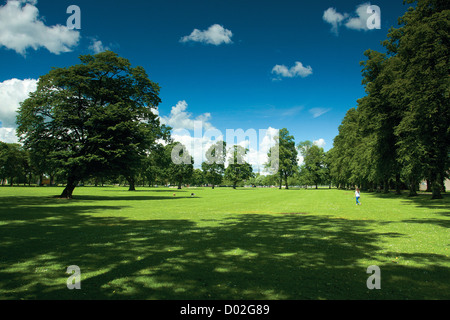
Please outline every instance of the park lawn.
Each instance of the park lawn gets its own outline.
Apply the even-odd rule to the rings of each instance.
[[[441,200],[430,200],[430,194],[413,198],[388,194],[362,193],[361,206],[356,206],[353,192],[333,189],[303,190],[296,189],[282,190],[267,188],[185,188],[181,190],[166,188],[140,188],[134,193],[120,187],[80,187],[75,189],[73,201],[51,197],[61,193],[62,188],[0,187],[0,299],[290,299],[450,299],[450,269],[449,250],[450,200],[448,194]],[[66,269],[73,264],[81,269],[81,290],[68,290]],[[367,289],[367,267],[377,265],[381,273],[381,289]]]

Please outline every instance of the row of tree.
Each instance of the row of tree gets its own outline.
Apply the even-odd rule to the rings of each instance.
[[[234,188],[244,183],[257,186],[269,186],[278,185],[281,189],[283,181],[287,189],[291,185],[318,185],[322,183],[329,183],[330,179],[327,168],[325,152],[320,148],[308,141],[301,142],[297,147],[286,129],[282,129],[279,136],[275,137],[276,144],[268,153],[269,159],[275,150],[279,156],[274,158],[279,168],[271,175],[255,174],[251,165],[244,160],[248,150],[236,145],[227,150],[225,142],[219,141],[209,147],[205,154],[205,160],[201,165],[201,169],[194,169],[194,160],[187,150],[185,146],[178,142],[174,142],[169,138],[164,142],[160,141],[144,154],[135,168],[132,177],[125,175],[130,171],[101,171],[82,177],[78,183],[95,185],[114,184],[129,184],[129,190],[135,190],[136,185],[177,185],[179,189],[185,184],[198,186],[209,185],[213,188],[218,185],[230,185]],[[66,182],[67,176],[66,169],[46,153],[32,149],[27,150],[21,144],[11,144],[0,142],[0,178],[3,186],[7,180],[11,186],[14,182],[26,184],[48,184],[52,185]],[[299,167],[297,161],[298,149],[304,158],[303,165]],[[267,168],[272,165],[269,161]]]
[[[405,182],[412,196],[416,194],[417,184],[426,178],[434,198],[441,198],[441,192],[444,188],[444,180],[448,177],[450,129],[449,84],[449,53],[450,5],[449,1],[431,0],[408,1],[408,3],[416,2],[415,7],[411,7],[399,21],[401,26],[397,29],[392,28],[383,44],[387,52],[381,53],[370,49],[364,53],[368,60],[362,62],[363,81],[367,95],[358,101],[358,107],[348,111],[339,128],[339,135],[335,138],[333,148],[329,151],[330,165],[330,174],[337,185],[356,185],[370,189],[381,187],[387,191],[390,185],[394,184],[398,193]]]
[[[189,154],[185,146],[178,142],[171,142],[167,144],[159,143],[154,146],[151,151],[146,154],[141,158],[140,165],[135,168],[135,173],[132,177],[126,176],[120,171],[113,174],[109,172],[100,172],[82,178],[78,183],[95,185],[114,184],[129,184],[129,191],[134,191],[136,184],[152,186],[157,185],[177,185],[179,189],[186,184],[200,186],[208,184],[214,187],[223,183],[236,187],[239,183],[255,177],[252,166],[248,163],[239,159],[246,154],[247,150],[239,146],[234,146],[229,150],[230,156],[228,160],[229,164],[225,169],[226,149],[224,141],[219,141],[208,149],[206,156],[207,160],[201,164],[202,169],[194,169],[194,160]],[[66,176],[64,167],[50,166],[44,167],[51,162],[46,153],[37,154],[32,150],[27,150],[19,144],[11,144],[0,142],[0,178],[2,186],[7,182],[12,186],[14,182],[31,185],[36,183],[41,186],[46,180],[51,186],[59,182],[65,182]]]

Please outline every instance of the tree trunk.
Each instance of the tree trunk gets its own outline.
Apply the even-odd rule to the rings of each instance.
[[[432,192],[432,184],[430,179],[426,179],[427,189],[426,187],[426,192]]]
[[[177,190],[178,189],[182,189],[182,182],[180,181],[179,181]]]
[[[76,188],[77,182],[74,178],[69,178],[67,184],[60,197],[60,198],[71,199],[72,199],[74,189]]]
[[[441,175],[441,191],[442,193],[446,193],[445,183],[445,179],[443,175]]]
[[[129,184],[129,190],[127,191],[136,191],[135,186],[135,181],[134,177],[128,177],[126,178]]]
[[[383,193],[389,193],[389,181],[387,178],[385,181],[384,179],[383,185],[384,189]]]
[[[441,193],[441,186],[440,181],[441,179],[440,174],[433,174],[432,177],[431,185],[432,191],[432,199],[442,199],[443,197]]]
[[[401,188],[400,184],[401,186],[400,174],[396,174],[396,183],[395,181],[396,193],[397,195],[401,195]]]
[[[213,190],[215,186],[213,185],[215,184],[212,184],[212,188]]]
[[[417,196],[416,187],[416,182],[414,178],[410,178],[409,181],[409,197]]]

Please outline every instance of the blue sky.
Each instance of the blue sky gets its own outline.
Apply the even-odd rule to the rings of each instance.
[[[364,59],[364,51],[368,49],[383,50],[380,44],[391,26],[397,27],[397,20],[407,9],[402,0],[348,1],[322,1],[280,0],[274,1],[234,0],[174,1],[132,0],[126,1],[34,0],[4,1],[0,3],[0,99],[0,120],[3,124],[0,140],[8,140],[5,129],[15,129],[7,118],[14,108],[11,96],[33,87],[24,85],[25,79],[35,80],[54,67],[62,67],[79,63],[78,56],[109,49],[130,60],[133,65],[143,65],[151,79],[161,85],[159,115],[167,121],[179,111],[178,119],[185,120],[203,119],[210,125],[225,133],[226,129],[247,129],[287,128],[298,142],[306,140],[319,141],[326,151],[331,148],[333,139],[338,134],[338,127],[348,109],[356,106],[356,100],[364,96],[359,62]],[[362,5],[377,5],[381,11],[381,29],[358,28],[364,17],[359,17]],[[65,12],[70,5],[77,5],[81,10],[81,30],[63,30],[70,15]],[[16,3],[17,17],[12,18],[5,14],[6,6]],[[29,40],[18,41],[20,32],[29,34]],[[26,17],[25,6],[30,10]]]

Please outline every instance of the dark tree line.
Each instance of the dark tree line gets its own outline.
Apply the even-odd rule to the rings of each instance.
[[[386,53],[369,50],[365,51],[366,61],[361,62],[364,85],[367,95],[358,101],[357,108],[349,110],[339,128],[339,134],[334,141],[334,146],[330,153],[331,162],[330,169],[334,182],[338,185],[358,185],[367,189],[382,188],[386,191],[393,183],[398,193],[403,185],[407,186],[411,196],[415,195],[419,181],[426,179],[431,190],[433,199],[442,197],[441,193],[444,188],[444,180],[448,177],[449,163],[450,119],[449,96],[449,55],[450,5],[449,1],[431,0],[406,1],[415,4],[399,19],[400,27],[396,29],[392,28],[383,44],[386,49]]]

